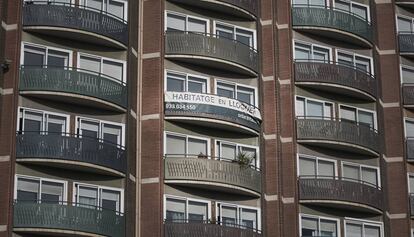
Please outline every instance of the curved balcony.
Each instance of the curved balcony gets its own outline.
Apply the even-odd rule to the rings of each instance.
[[[203,126],[216,128],[255,135],[259,134],[261,126],[261,117],[259,109],[254,106],[235,99],[210,94],[206,94],[186,92],[179,92],[167,91],[165,94],[165,107],[164,105],[165,119],[189,123]]]
[[[354,153],[358,153],[366,155],[378,156],[380,151],[379,136],[378,132],[368,126],[363,125],[359,125],[356,123],[348,121],[341,121],[337,119],[314,117],[303,118],[299,117],[296,121],[297,133],[297,140],[299,143],[310,144],[325,147],[332,149],[341,150]]]
[[[398,35],[399,45],[399,49],[400,55],[406,56],[410,58],[414,58],[414,32],[399,32]]]
[[[174,32],[165,32],[165,53],[167,58],[172,58],[176,60],[188,63],[196,64],[221,70],[230,71],[251,76],[257,76],[258,68],[258,55],[256,50],[249,46],[234,40],[223,38],[219,38],[214,35],[202,33],[186,32]]]
[[[107,12],[84,6],[78,6],[74,4],[43,1],[35,1],[33,2],[25,1],[22,14],[23,18],[23,30],[28,31],[51,35],[68,39],[124,49],[127,49],[128,39],[128,27],[127,22],[120,18]]]
[[[373,75],[351,66],[338,64],[334,62],[318,61],[295,61],[294,66],[295,84],[312,88],[324,90],[335,94],[339,93],[348,96],[365,99],[372,101],[376,101],[377,91],[377,83]]]
[[[396,0],[395,3],[400,6],[403,7],[414,9],[414,1],[412,0]]]
[[[164,160],[164,175],[165,183],[168,183],[202,188],[210,190],[219,191],[250,196],[260,197],[261,189],[261,172],[256,168],[248,165],[244,165],[233,161],[221,159],[220,160],[212,158],[212,159],[206,157],[198,158],[196,156],[182,155],[173,155],[169,154]]]
[[[164,237],[181,237],[186,236],[209,237],[262,237],[260,231],[240,226],[225,226],[218,223],[213,223],[206,221],[193,221],[195,222],[187,221],[182,221],[178,222],[174,221],[164,221]]]
[[[376,185],[364,182],[364,181],[351,179],[342,177],[314,176],[301,176],[299,180],[299,198],[301,203],[306,203],[350,210],[377,213],[382,213],[383,207],[383,197],[381,188]]]
[[[94,138],[72,134],[67,134],[44,132],[23,132],[25,133],[16,135],[16,158],[17,162],[24,162],[40,164],[48,166],[99,173],[118,176],[125,176],[126,170],[126,151],[117,145]]]
[[[46,235],[73,236],[102,236],[125,237],[125,220],[121,213],[114,211],[100,208],[100,207],[82,205],[77,207],[77,204],[67,203],[38,203],[34,201],[16,201],[14,204],[13,227],[13,231],[35,234]]]
[[[293,28],[328,37],[338,40],[355,44],[366,47],[372,47],[373,35],[373,29],[371,23],[365,19],[353,13],[339,9],[323,6],[301,5],[293,5],[292,10],[292,22]]]
[[[126,84],[116,79],[106,75],[81,69],[65,67],[35,66],[22,66],[20,70],[20,82],[19,86],[20,94],[66,102],[72,104],[78,104],[82,106],[86,106],[93,107],[121,112],[125,112],[127,104],[127,88]]]
[[[258,14],[258,0],[172,0],[170,1],[188,5],[213,11],[244,18],[251,20],[255,20]]]

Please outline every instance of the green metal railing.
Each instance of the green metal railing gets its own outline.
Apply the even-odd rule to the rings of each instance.
[[[115,104],[126,109],[127,103],[127,89],[126,84],[114,78],[102,74],[81,69],[65,67],[37,66],[22,66],[20,70],[20,91],[44,91],[63,92],[93,97],[101,100]]]
[[[332,28],[351,33],[360,37],[370,42],[374,41],[373,40],[373,29],[371,23],[367,20],[351,12],[325,6],[301,5],[293,5],[292,10],[292,22],[293,26],[319,27]]]
[[[125,223],[124,216],[120,213],[111,210],[103,209],[99,207],[73,204],[71,203],[48,203],[36,201],[19,201],[14,202],[14,211],[13,228],[39,228],[78,231],[114,237],[121,237],[125,236]]]
[[[400,53],[414,53],[414,32],[408,32],[400,31],[399,33],[398,31],[399,49]]]

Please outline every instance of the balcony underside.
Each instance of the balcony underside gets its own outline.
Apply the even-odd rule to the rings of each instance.
[[[306,144],[334,150],[339,150],[352,153],[356,153],[366,155],[378,157],[379,153],[373,150],[363,146],[350,143],[346,142],[337,141],[320,139],[300,139],[298,138],[297,142],[299,143]]]
[[[407,8],[414,9],[414,1],[410,0],[396,0],[396,4],[399,6]]]
[[[349,96],[360,99],[366,99],[370,101],[376,101],[376,98],[368,93],[358,89],[350,87],[332,83],[314,82],[295,82],[296,85],[298,85],[312,89],[325,91],[330,93],[339,94],[346,96]]]
[[[92,233],[78,231],[74,231],[62,229],[58,229],[38,228],[13,228],[13,231],[16,232],[24,234],[35,234],[41,236],[46,236],[67,237],[85,236],[89,237],[105,237],[105,235],[92,234]]]
[[[345,201],[333,200],[300,200],[300,204],[305,204],[318,206],[330,208],[341,209],[354,212],[364,212],[376,214],[382,214],[383,212],[379,209],[372,207],[368,205],[350,202]]]

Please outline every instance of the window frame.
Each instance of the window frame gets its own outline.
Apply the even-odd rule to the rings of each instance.
[[[346,180],[348,178],[346,178],[342,175],[344,174],[343,169],[344,164],[349,166],[358,167],[359,169],[359,174],[361,177],[362,173],[362,168],[364,168],[375,169],[377,172],[377,187],[380,188],[382,187],[381,183],[381,179],[380,175],[381,175],[379,167],[368,165],[357,163],[346,161],[341,161],[341,172],[342,176],[341,178]],[[371,186],[375,185],[366,182],[362,180],[362,176],[358,181],[359,181],[363,184]]]
[[[261,163],[260,162],[260,148],[259,146],[247,145],[240,143],[232,142],[224,140],[219,139],[215,139],[215,144],[214,142],[215,150],[215,160],[220,160],[229,162],[225,158],[222,160],[223,157],[219,156],[219,151],[221,151],[221,146],[223,143],[229,145],[235,145],[236,147],[236,155],[239,153],[240,149],[244,147],[246,148],[255,149],[256,153],[256,168],[260,168]],[[217,144],[220,143],[220,145]]]
[[[24,116],[24,111],[29,111],[35,113],[42,113],[42,126],[43,128],[41,132],[48,133],[46,132],[49,132],[44,129],[45,121],[45,115],[52,115],[56,116],[65,117],[66,119],[66,126],[65,131],[66,135],[69,133],[70,129],[70,115],[61,113],[48,111],[39,109],[35,109],[21,106],[18,106],[18,112],[17,127],[17,132],[24,134],[24,129],[23,131],[24,125],[24,121],[25,117]],[[20,124],[20,120],[22,120],[22,124]]]
[[[100,9],[88,7],[90,10],[97,11],[114,18],[113,16],[118,17],[118,18],[123,20],[123,21],[127,22],[128,18],[128,1],[118,0],[111,0],[109,1],[120,2],[124,4],[124,6],[123,17],[119,17],[108,11],[108,4],[109,0],[101,0],[102,6],[103,9]],[[80,0],[79,2],[79,6],[76,7],[83,8],[87,7],[87,1],[89,0]],[[72,2],[74,1],[72,0],[71,0]]]
[[[361,111],[371,113],[373,114],[373,123],[374,121],[373,128],[371,129],[376,130],[378,129],[377,119],[377,115],[375,110],[371,110],[357,107],[350,105],[348,105],[340,103],[338,105],[338,118],[340,122],[342,119],[341,112],[341,108],[342,106],[347,107],[353,109],[355,109],[356,113],[356,121],[355,121],[358,126],[360,125],[358,111]]]
[[[360,7],[362,7],[366,8],[367,14],[367,19],[365,19],[366,21],[371,22],[370,6],[365,4],[364,4],[349,0],[341,0],[339,1],[345,2],[349,2],[350,4],[350,8],[349,12],[355,15],[360,18],[363,18],[359,16],[354,12],[352,10],[352,5],[354,5],[354,4]],[[332,6],[335,8],[336,8],[335,5],[335,0],[332,2]]]
[[[65,204],[66,204],[68,196],[68,189],[67,191],[68,185],[68,181],[51,178],[47,178],[20,174],[15,174],[14,177],[14,189],[13,196],[14,200],[17,200],[17,192],[18,178],[28,179],[33,180],[38,180],[39,184],[38,197],[41,196],[42,188],[42,183],[43,181],[57,183],[63,184],[63,192],[62,201],[59,201]],[[42,199],[40,198],[37,203],[42,203]]]
[[[309,42],[302,40],[298,40],[294,39],[292,40],[293,42],[292,46],[293,50],[293,61],[297,60],[295,55],[295,51],[296,43],[310,46],[311,53],[312,57],[312,59],[308,59],[306,60],[312,62],[310,61],[314,60],[313,49],[315,47],[326,49],[329,51],[329,62],[327,63],[332,63],[333,61],[333,48],[331,48],[327,46],[322,45]],[[305,62],[307,62],[306,61],[302,59],[297,59]]]
[[[195,74],[183,72],[172,70],[166,69],[164,73],[164,79],[165,77],[164,84],[164,92],[168,92],[167,84],[168,78],[168,74],[170,73],[185,76],[185,82],[184,80],[185,86],[185,91],[183,92],[194,93],[188,91],[188,79],[189,77],[193,77],[198,78],[202,80],[206,80],[206,92],[202,94],[210,94],[210,78],[206,76],[202,76]]]
[[[87,53],[79,52],[77,54],[77,61],[76,70],[82,72],[88,73],[89,74],[93,74],[91,70],[86,69],[82,69],[80,66],[80,57],[83,56],[88,58],[99,59],[100,61],[101,69],[100,67],[100,72],[95,72],[104,76],[104,77],[119,83],[119,82],[126,83],[127,83],[127,75],[126,61],[124,60],[115,59],[97,55]],[[119,80],[103,73],[103,69],[102,64],[103,66],[103,61],[111,61],[109,62],[119,63],[123,65],[122,72],[122,80]]]
[[[299,95],[295,95],[295,117],[297,118],[304,117],[305,119],[308,117],[312,119],[312,117],[308,116],[307,113],[307,102],[308,100],[324,104],[323,107],[323,117],[321,117],[321,119],[326,120],[333,120],[336,118],[335,103],[333,102],[317,99],[312,98],[304,96]],[[296,113],[296,102],[298,98],[304,99],[305,100],[304,109],[305,115],[303,116],[298,116]],[[326,104],[330,104],[332,109],[331,113],[332,111],[331,117],[326,117],[325,114],[325,108]]]
[[[207,221],[211,220],[212,214],[212,206],[210,201],[196,198],[192,198],[180,196],[172,195],[168,194],[164,194],[163,201],[163,219],[166,220],[167,210],[166,206],[167,202],[167,199],[173,199],[183,201],[185,201],[185,211],[186,221],[188,221],[189,220],[188,215],[189,214],[188,209],[188,204],[190,201],[202,203],[207,204]]]
[[[303,213],[299,213],[299,236],[303,236],[302,233],[302,217],[316,219],[318,220],[318,227],[320,231],[320,220],[322,220],[335,221],[337,225],[337,237],[341,237],[341,223],[339,218],[335,218],[322,216],[307,214]]]
[[[369,60],[370,72],[371,70],[370,75],[375,76],[374,66],[373,63],[373,59],[372,57],[363,55],[348,51],[340,49],[336,49],[338,50],[335,50],[335,62],[337,65],[341,65],[338,61],[338,55],[339,53],[344,54],[350,56],[352,56],[353,60],[353,65],[355,69],[356,67],[356,57],[364,58]],[[361,71],[363,70],[357,69]]]
[[[216,38],[217,36],[216,34],[217,24],[222,25],[226,27],[233,28],[233,32],[234,38],[232,39],[238,42],[236,38],[238,28],[240,30],[247,31],[252,33],[252,38],[253,44],[248,46],[256,50],[257,48],[257,30],[239,26],[227,23],[221,21],[213,20],[213,31]]]
[[[380,237],[384,237],[384,235],[383,222],[379,222],[375,221],[360,219],[356,218],[344,217],[344,229],[345,237],[346,237],[346,233],[347,223],[356,224],[362,224],[363,228],[365,225],[379,227],[380,229]]]
[[[234,86],[235,88],[235,98],[226,97],[224,98],[228,98],[240,101],[241,102],[237,97],[238,87],[244,87],[248,89],[252,89],[254,92],[254,104],[249,104],[255,106],[256,108],[260,107],[258,105],[259,100],[258,99],[257,87],[252,86],[234,82],[232,82],[220,79],[215,79],[214,82],[214,94],[221,97],[225,97],[217,94],[218,83],[226,84],[230,86]],[[245,103],[244,101],[243,103]]]
[[[300,172],[300,159],[302,158],[311,160],[315,160],[317,162],[320,160],[334,163],[334,179],[337,179],[338,177],[338,161],[333,159],[322,157],[309,155],[305,154],[297,153],[296,158],[297,156],[297,176],[298,178],[301,177]],[[319,176],[318,163],[316,163],[317,175],[318,176]]]
[[[182,32],[189,32],[188,29],[188,18],[192,18],[193,19],[202,21],[206,22],[206,32],[203,33],[209,35],[210,33],[210,21],[208,18],[204,18],[192,15],[182,13],[174,11],[169,10],[165,10],[164,15],[164,32],[167,32],[168,20],[168,14],[176,15],[177,16],[181,17],[185,17],[185,31]],[[199,32],[200,34],[202,33],[200,32]]]
[[[408,136],[407,138],[407,128],[406,124],[407,122],[414,123],[414,118],[406,117],[404,117],[404,124],[403,122],[404,128],[404,137],[407,141]],[[414,135],[413,137],[410,138],[414,139]]]
[[[414,66],[404,65],[405,64],[400,64],[400,80],[401,86],[406,83],[407,84],[414,84],[414,80],[412,83],[408,83],[403,81],[403,70],[404,68],[410,70],[412,70],[414,73]]]
[[[169,135],[184,138],[186,139],[186,145],[185,150],[186,148],[186,153],[184,154],[171,154],[174,155],[182,155],[186,158],[192,158],[196,156],[195,154],[188,154],[188,139],[191,138],[197,139],[199,140],[203,140],[207,142],[207,154],[203,154],[208,157],[207,158],[207,159],[211,159],[211,138],[207,137],[198,136],[194,135],[191,135],[180,133],[168,131],[164,131],[164,136],[163,149],[164,157],[168,156],[169,154],[165,153],[167,152],[167,136]]]
[[[260,232],[261,232],[261,208],[243,205],[236,204],[219,201],[216,201],[215,206],[216,221],[220,223],[218,224],[222,225],[222,223],[221,219],[218,218],[222,216],[221,213],[221,211],[219,209],[219,205],[224,206],[235,208],[237,209],[237,221],[236,226],[240,227],[244,227],[240,224],[241,218],[241,214],[240,210],[244,209],[253,210],[257,212],[257,228],[254,228],[255,231]]]
[[[38,44],[30,42],[22,41],[21,44],[20,61],[20,65],[23,66],[24,66],[24,55],[26,47],[24,46],[34,47],[40,49],[44,49],[45,51],[43,67],[46,68],[48,67],[48,54],[49,50],[57,51],[60,52],[64,53],[68,53],[68,66],[64,66],[66,67],[70,70],[72,69],[73,61],[73,51],[71,50],[61,48],[50,46]]]
[[[396,31],[398,35],[400,32],[400,31],[398,24],[398,18],[402,18],[406,20],[410,20],[411,22],[411,32],[414,32],[414,17],[412,17],[402,14],[397,14],[395,15],[396,19],[395,17],[396,23]],[[401,32],[405,32],[408,33],[405,31],[401,31]]]
[[[414,195],[414,190],[411,190],[410,187],[410,177],[413,177],[414,179],[414,172],[407,172],[407,178],[408,190],[408,194],[409,194],[413,193]]]

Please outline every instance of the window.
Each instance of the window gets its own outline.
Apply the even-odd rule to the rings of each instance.
[[[373,74],[372,63],[372,59],[364,56],[357,55],[352,53],[338,52],[337,55],[337,63],[341,65],[344,65],[352,67],[367,73],[369,74]]]
[[[60,203],[66,200],[65,188],[66,184],[65,182],[61,181],[47,179],[35,177],[20,176],[16,176],[16,189],[15,198],[20,201],[35,202]]]
[[[408,182],[409,188],[408,186],[409,190],[408,189],[409,193],[413,195],[414,193],[414,173],[409,173],[408,178]]]
[[[342,163],[342,175],[344,180],[355,181],[353,182],[358,182],[362,181],[364,184],[371,185],[376,187],[380,186],[379,177],[379,169],[376,167],[372,167],[358,164],[348,163],[344,163],[346,162]]]
[[[177,31],[190,32],[205,33],[209,33],[208,21],[205,19],[199,18],[192,16],[185,15],[177,13],[168,12],[166,15],[167,22],[166,23],[166,30],[169,31]]]
[[[117,17],[124,20],[127,20],[127,1],[119,0],[80,0],[80,4],[81,6],[85,6],[89,8],[107,13],[110,15]]]
[[[126,82],[126,71],[125,62],[117,60],[96,56],[91,55],[79,54],[78,63],[78,68],[88,73],[95,74],[102,74],[102,76],[112,79],[115,81],[119,81]]]
[[[382,225],[379,224],[367,223],[360,221],[354,221],[346,220],[345,223],[345,237],[382,237]]]
[[[250,164],[254,167],[259,167],[258,147],[249,146],[227,142],[221,141],[217,141],[216,146],[216,156],[218,159],[229,160],[236,160],[237,156],[240,154],[244,154],[251,159],[251,163]]]
[[[301,218],[301,230],[300,228],[301,235],[299,236],[308,237],[316,236],[331,237],[337,237],[339,234],[339,228],[338,220],[334,219],[322,218],[324,217],[308,216],[302,215]]]
[[[215,23],[215,34],[216,34],[218,38],[225,38],[233,40],[235,40],[241,43],[249,46],[253,48],[256,48],[255,44],[255,32],[251,30],[232,25],[225,24],[221,23]]]
[[[248,87],[236,84],[232,84],[223,82],[217,82],[216,85],[216,94],[220,96],[236,99],[245,103],[252,105],[256,105],[256,95],[255,88]]]
[[[410,138],[413,139],[414,137],[414,122],[413,120],[405,119],[405,136],[406,138]]]
[[[296,101],[295,106],[296,116],[300,118],[302,117],[314,119],[322,119],[320,118],[330,119],[334,117],[333,106],[333,104],[329,102],[320,101],[312,99],[310,99],[302,97],[296,97]]]
[[[292,0],[294,6],[295,5],[301,5],[318,6],[326,6],[326,4],[325,0]]]
[[[410,33],[414,31],[414,19],[409,17],[403,16],[398,16],[397,19],[397,28],[399,33]]]
[[[165,217],[164,217],[166,221],[179,222],[204,222],[204,223],[210,219],[210,205],[207,201],[191,199],[179,197],[166,196],[165,199]]]
[[[209,144],[208,139],[204,138],[197,137],[178,134],[172,134],[168,133],[164,136],[166,141],[165,144],[166,146],[165,151],[165,155],[171,157],[183,157],[181,156],[190,157],[195,157],[202,156],[204,157],[209,155]]]
[[[408,66],[402,65],[401,68],[401,82],[404,83],[414,83],[414,68]]]
[[[340,117],[342,121],[346,121],[355,122],[360,125],[368,126],[369,128],[374,129],[376,128],[376,117],[374,112],[360,109],[358,108],[354,108],[346,106],[340,105]]]
[[[107,187],[97,186],[86,184],[74,183],[74,199],[78,206],[89,208],[94,208],[99,207],[101,208],[118,212],[123,212],[123,191],[120,189],[111,188]]]
[[[244,228],[256,230],[260,230],[260,210],[255,208],[240,206],[222,203],[217,203],[217,209],[216,213],[217,215],[217,219],[221,225],[227,226]]]
[[[30,109],[24,108],[19,108],[19,117],[18,132],[46,132],[61,135],[69,130],[69,116],[67,115],[57,114],[49,112]]]
[[[311,44],[295,42],[294,45],[294,58],[295,60],[306,61],[319,61],[328,63],[331,59],[331,49],[324,47]]]
[[[345,0],[335,0],[334,2],[335,8],[345,11],[350,12],[361,18],[366,19],[364,20],[370,21],[369,9],[368,6],[361,4],[356,3],[351,1]]]
[[[317,157],[309,157],[301,155],[299,157],[299,175],[303,178],[307,178],[305,177],[312,178],[332,178],[336,176],[336,161],[326,159],[322,159]]]
[[[77,117],[77,133],[82,136],[100,139],[106,142],[119,145],[120,146],[124,146],[124,126],[125,125],[106,121],[95,120],[87,118]]]
[[[23,52],[21,64],[27,67],[44,67],[46,66],[52,68],[59,68],[64,69],[71,66],[71,60],[72,55],[70,51],[59,49],[43,46],[24,43],[23,46]]]
[[[202,93],[208,93],[209,90],[208,85],[208,81],[207,79],[202,77],[185,74],[175,73],[171,72],[167,72],[166,77],[167,77],[167,81],[166,86],[167,91],[183,92]]]

